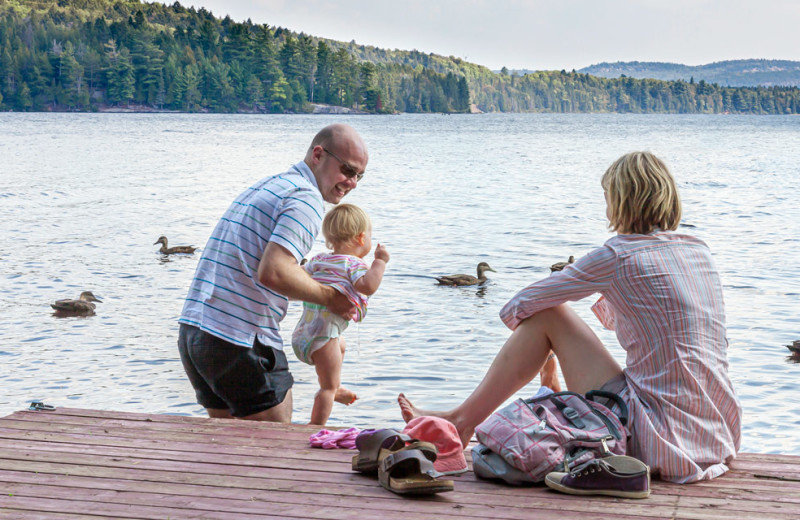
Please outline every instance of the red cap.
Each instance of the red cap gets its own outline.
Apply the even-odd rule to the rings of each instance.
[[[454,475],[466,472],[468,468],[460,438],[455,426],[445,419],[432,416],[420,416],[408,422],[403,432],[413,438],[435,444],[438,452],[437,458],[434,462],[434,468],[442,474]]]

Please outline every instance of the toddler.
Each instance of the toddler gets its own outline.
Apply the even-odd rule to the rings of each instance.
[[[355,321],[361,321],[366,314],[367,297],[375,293],[381,283],[390,255],[382,245],[378,244],[375,250],[373,261],[369,269],[363,259],[372,249],[372,227],[368,216],[363,210],[353,204],[339,204],[329,211],[323,219],[322,230],[327,245],[333,252],[318,254],[302,267],[317,281],[333,287],[348,297],[356,307]],[[342,334],[350,322],[329,311],[326,307],[304,301],[302,314],[292,336],[292,346],[298,359],[315,367],[320,387],[314,399],[310,424],[325,425],[330,415],[334,401],[349,405],[358,398],[353,391],[340,386],[341,369],[345,350],[345,341]]]

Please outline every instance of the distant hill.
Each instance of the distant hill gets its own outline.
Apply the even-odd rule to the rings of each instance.
[[[755,59],[714,62],[710,64],[696,66],[659,62],[629,62],[601,63],[580,69],[578,72],[609,78],[618,78],[622,75],[639,79],[680,80],[689,81],[693,78],[695,82],[702,80],[709,83],[735,87],[744,86],[752,87],[761,86],[769,87],[774,86],[800,86],[800,61]]]
[[[609,71],[611,78],[577,71],[502,71],[496,75],[487,68],[455,57],[417,51],[393,50],[324,39],[278,27],[217,17],[205,9],[137,0],[0,0],[0,111],[153,111],[266,113],[349,112],[387,113],[410,112],[530,112],[800,114],[800,88],[779,86],[728,87],[720,81],[687,72],[683,80],[637,79],[633,70]],[[773,69],[797,62],[767,62],[763,59],[735,69],[740,72],[769,64]]]

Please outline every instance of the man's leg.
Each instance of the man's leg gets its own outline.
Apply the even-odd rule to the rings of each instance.
[[[178,346],[184,368],[196,393],[198,403],[204,406],[210,418],[236,418],[233,414],[237,406],[244,414],[255,409],[260,411],[240,417],[244,419],[291,423],[292,407],[291,387],[293,380],[288,368],[288,363],[283,352],[264,345],[257,341],[252,348],[235,345],[192,326],[181,324],[180,328]],[[283,400],[276,404],[276,398],[285,393]]]
[[[495,358],[483,379],[469,397],[454,409],[442,412],[424,410],[417,408],[401,393],[398,399],[403,419],[407,422],[417,416],[430,415],[442,417],[452,422],[456,426],[464,448],[469,442],[476,427],[507,399],[533,379],[542,369],[549,351],[553,350],[558,358],[568,389],[580,393],[599,387],[621,372],[620,367],[586,323],[567,305],[560,305],[540,312],[523,321],[511,335]]]
[[[288,369],[288,361],[283,351],[267,346],[256,340],[253,347],[249,352],[248,363],[243,363],[237,377],[250,381],[244,385],[247,397],[233,402],[238,402],[241,411],[245,411],[249,408],[268,408],[246,415],[238,414],[239,418],[249,420],[290,423],[292,418],[293,404],[291,388],[293,379]],[[285,394],[282,401],[275,403],[281,394]]]
[[[217,418],[232,419],[234,418],[230,411],[231,410],[226,409],[206,408],[209,418]]]
[[[203,361],[207,350],[213,349],[218,339],[202,331],[198,328],[187,324],[180,324],[179,331],[178,347],[183,367],[191,384],[195,391],[198,404],[204,406],[210,418],[233,418],[233,417],[224,400],[217,396],[206,379]],[[199,367],[195,362],[196,357],[200,362]]]
[[[281,403],[269,409],[244,417],[237,418],[244,420],[263,421],[285,423],[291,422],[293,404],[292,403],[292,393],[290,389]],[[228,409],[206,409],[210,418],[236,419]]]
[[[283,401],[279,404],[269,409],[241,418],[242,419],[249,420],[275,422],[282,423],[291,423],[293,405],[292,392],[289,388]]]

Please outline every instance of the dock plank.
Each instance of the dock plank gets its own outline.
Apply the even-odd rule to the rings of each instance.
[[[319,429],[305,426],[122,412],[60,408],[54,411],[20,411],[0,419],[0,517],[23,520],[50,519],[180,519],[184,518],[227,519],[315,518],[326,519],[377,518],[393,520],[480,518],[562,520],[619,518],[623,520],[680,519],[746,519],[795,520],[800,517],[800,457],[769,454],[741,454],[728,474],[711,481],[681,486],[654,480],[650,498],[642,500],[625,500],[608,497],[577,497],[555,493],[542,486],[512,487],[479,479],[471,472],[454,478],[457,490],[430,497],[402,497],[384,490],[375,478],[350,471],[350,462],[355,450],[321,450],[309,448],[308,437]]]

